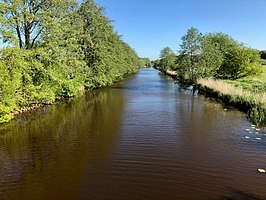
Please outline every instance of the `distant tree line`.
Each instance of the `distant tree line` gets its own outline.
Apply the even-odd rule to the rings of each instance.
[[[141,67],[149,62],[147,59],[140,59],[132,48],[121,39],[121,36],[114,31],[110,21],[104,14],[103,8],[99,6],[92,0],[85,0],[80,4],[75,0],[16,0],[12,1],[8,0],[0,0],[0,38],[8,45],[0,50],[0,122],[9,121],[11,117],[6,114],[23,106],[28,106],[33,103],[51,103],[58,97],[62,96],[69,97],[76,95],[80,90],[102,87],[122,78],[127,74],[134,72]]]
[[[260,57],[260,51],[246,47],[229,36],[223,33],[214,33],[202,34],[195,28],[190,28],[185,35],[181,38],[182,42],[178,54],[175,54],[168,46],[161,50],[160,59],[153,62],[154,66],[164,71],[170,70],[177,72],[177,77],[179,81],[194,83],[199,77],[213,77],[223,79],[237,79],[242,77],[256,75],[262,73],[262,69],[259,63]]]

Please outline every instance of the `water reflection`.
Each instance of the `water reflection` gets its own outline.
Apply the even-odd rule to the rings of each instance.
[[[52,199],[66,199],[64,195],[67,188],[67,199],[76,199],[79,194],[78,188],[88,167],[95,167],[95,165],[104,165],[104,163],[112,153],[117,138],[119,133],[119,128],[123,111],[124,102],[120,91],[115,91],[111,90],[105,91],[99,90],[73,100],[66,101],[57,105],[41,109],[33,116],[26,115],[2,128],[0,138],[0,160],[1,164],[0,173],[0,199]]]
[[[264,131],[260,131],[261,141],[256,141],[257,134],[247,132],[251,125],[246,119],[244,114],[232,108],[225,110],[222,105],[186,90],[173,83],[172,79],[152,69],[145,69],[110,88],[98,90],[83,96],[49,107],[38,110],[35,115],[25,115],[10,124],[0,127],[0,199],[7,200],[43,200],[50,199],[63,200],[67,199],[74,200],[151,200],[174,199],[194,200],[217,199],[261,199],[266,196],[265,188],[266,184],[265,176],[257,173],[257,169],[266,166],[265,141]],[[250,139],[244,138],[249,133]]]
[[[248,193],[241,191],[236,191],[238,190],[234,191],[233,191],[231,195],[225,196],[223,196],[217,199],[212,199],[215,200],[266,200],[264,199],[263,199],[260,197],[256,195]]]

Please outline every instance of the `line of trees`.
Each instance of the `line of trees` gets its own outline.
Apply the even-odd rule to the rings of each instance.
[[[211,34],[213,33],[204,34],[200,33],[197,29],[192,27],[187,32],[181,39],[182,41],[178,55],[174,54],[168,46],[161,50],[160,59],[154,62],[154,66],[164,71],[170,70],[177,72],[177,77],[180,81],[194,83],[199,77],[213,77],[223,79],[232,79],[232,80],[248,76],[256,75],[262,73],[262,69],[259,63],[260,57],[260,53],[259,51],[245,46],[224,33],[219,33]]]
[[[10,121],[10,115],[7,114],[14,110],[24,106],[28,106],[33,103],[52,103],[57,97],[64,96],[70,97],[76,95],[80,90],[102,87],[122,78],[127,74],[134,72],[148,61],[144,59],[140,59],[135,52],[129,45],[122,41],[121,36],[114,31],[110,21],[104,14],[103,8],[99,6],[92,0],[85,0],[80,4],[75,0],[0,0],[0,37],[7,44],[0,51],[0,122]]]

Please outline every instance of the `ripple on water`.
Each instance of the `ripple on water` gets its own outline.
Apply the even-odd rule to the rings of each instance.
[[[232,108],[225,108],[216,102],[182,89],[170,80],[153,69],[143,69],[129,79],[124,81],[117,86],[91,92],[81,97],[56,105],[52,109],[48,109],[25,122],[14,121],[6,132],[4,137],[0,137],[0,199],[6,200],[13,199],[27,200],[36,199],[71,199],[84,200],[88,199],[99,200],[152,200],[173,199],[196,200],[233,198],[236,194],[246,198],[250,195],[266,197],[266,180],[264,175],[257,173],[257,169],[266,166],[266,157],[265,132],[249,124],[244,114]]]

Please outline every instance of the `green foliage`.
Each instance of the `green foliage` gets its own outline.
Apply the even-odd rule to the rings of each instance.
[[[0,123],[5,123],[10,122],[13,118],[10,114],[6,114],[0,117]]]
[[[183,79],[187,79],[187,78],[193,82],[195,82],[200,73],[200,69],[199,65],[200,61],[200,56],[202,53],[202,40],[203,38],[201,33],[196,29],[192,27],[188,30],[186,34],[181,38],[182,42],[180,46],[181,50],[180,49],[180,54],[177,71],[179,75],[179,77]]]
[[[31,103],[48,103],[52,102],[55,98],[55,94],[47,91],[47,87],[51,87],[47,81],[49,80],[44,75],[45,71],[41,63],[36,60],[35,56],[33,51],[26,50],[14,48],[8,48],[1,51],[2,57],[0,60],[0,74],[1,72],[0,85],[1,97],[0,102],[2,106],[0,109],[0,114],[7,113],[11,111],[20,107],[29,105]]]
[[[261,67],[258,63],[259,59],[259,52],[256,50],[249,48],[245,47],[232,39],[229,36],[221,34],[216,34],[218,35],[212,35],[212,39],[217,42],[219,49],[223,56],[223,61],[217,72],[216,76],[217,78],[230,79],[237,79],[243,77],[261,74],[262,72]]]
[[[266,60],[266,50],[262,51],[260,51],[260,55],[261,59],[262,59]]]
[[[234,86],[243,88],[245,90],[251,91],[257,93],[265,93],[266,91],[266,80],[260,80],[252,78],[241,78],[243,79],[231,80],[226,81],[228,82],[234,85]]]
[[[118,34],[114,32],[113,27],[108,19],[102,14],[103,10],[102,8],[97,6],[92,0],[85,0],[81,5],[79,11],[82,21],[82,25],[83,29],[81,33],[81,38],[80,42],[82,45],[82,49],[85,56],[85,60],[89,69],[91,69],[92,73],[87,75],[85,82],[88,84],[87,87],[99,87],[111,84],[115,80],[121,79],[124,75],[132,72],[136,70],[139,66],[139,59],[133,49],[131,49],[129,45],[123,42]]]
[[[253,122],[254,123],[258,124],[265,125],[266,119],[265,120],[266,112],[266,108],[261,105],[256,105],[258,106],[255,106],[248,111],[248,116]]]
[[[177,63],[177,72],[179,79],[184,80],[189,80],[194,83],[196,79],[202,77],[212,77],[224,79],[238,79],[243,77],[252,76],[258,75],[262,73],[262,68],[259,63],[260,59],[258,51],[247,47],[234,40],[229,36],[225,34],[221,33],[211,34],[207,34],[203,36],[198,30],[194,28],[190,28],[187,32],[182,38],[182,43],[180,46],[181,48]]]
[[[32,49],[40,39],[42,35],[47,35],[47,32],[52,29],[56,31],[60,30],[56,25],[57,20],[62,20],[60,24],[64,23],[65,19],[65,15],[67,15],[68,11],[73,10],[78,3],[74,0],[63,1],[61,0],[48,0],[50,1],[40,0],[33,1],[31,0],[17,0],[13,1],[5,0],[0,0],[0,13],[3,15],[0,18],[0,34],[5,42],[16,44],[21,48]]]
[[[45,0],[32,1],[28,0],[24,1],[20,0],[14,1],[0,0],[0,11],[3,15],[0,16],[0,36],[6,41],[13,45],[0,50],[0,123],[9,121],[11,119],[9,113],[24,106],[29,106],[33,103],[43,103],[47,104],[54,102],[57,97],[70,97],[74,96],[85,88],[95,88],[108,85],[122,78],[127,74],[134,72],[143,65],[136,53],[130,46],[122,41],[120,36],[114,31],[110,21],[103,13],[103,9],[96,4],[93,0],[86,0],[79,6],[76,0],[65,1],[59,0],[43,1]],[[145,60],[145,65],[150,61]]]
[[[246,105],[249,105],[248,116],[253,122],[254,123],[258,124],[265,125],[266,121],[266,107],[265,102],[266,86],[266,81],[265,77],[266,75],[265,66],[264,68],[264,72],[262,75],[258,76],[250,76],[235,80],[229,80],[225,81],[235,86],[239,89],[251,94],[248,98],[243,95],[243,99]],[[258,99],[262,99],[259,101],[264,103],[258,103]]]
[[[217,47],[217,43],[213,42],[211,37],[209,36],[211,35],[205,35],[203,38],[201,46],[202,46],[202,52],[200,56],[199,63],[199,76],[202,77],[212,77],[216,76],[217,72],[223,61],[223,56],[221,51]]]
[[[266,65],[266,59],[260,59],[259,62],[259,64],[264,65]]]
[[[158,64],[158,66],[161,70],[165,71],[170,70],[175,70],[176,66],[176,62],[177,58],[173,51],[168,47],[165,47],[165,48],[161,50],[160,54],[160,58],[161,58]]]
[[[160,58],[163,59],[164,59],[173,54],[174,54],[170,47],[166,47],[162,49],[160,53]]]
[[[146,66],[144,67],[148,67],[152,66],[151,62],[149,58],[140,58],[139,61],[139,66],[143,67]]]
[[[266,119],[265,95],[266,87],[266,68],[261,64],[265,64],[258,51],[254,49],[245,47],[244,45],[236,41],[226,34],[220,33],[211,34],[211,33],[203,35],[196,28],[190,28],[182,38],[182,43],[180,47],[179,55],[175,56],[175,61],[170,62],[168,57],[173,51],[169,48],[164,48],[161,52],[160,57],[161,58],[152,62],[153,66],[158,69],[164,71],[175,69],[177,73],[176,78],[183,84],[194,84],[197,79],[197,85],[202,85],[200,90],[214,95],[226,102],[241,107],[241,109],[245,108],[248,113],[249,118],[256,124],[266,124]],[[234,87],[224,84],[224,81],[217,81],[214,79],[205,79],[210,77],[213,78],[228,79],[225,81],[237,87]],[[261,56],[264,55],[265,52],[261,52]]]

